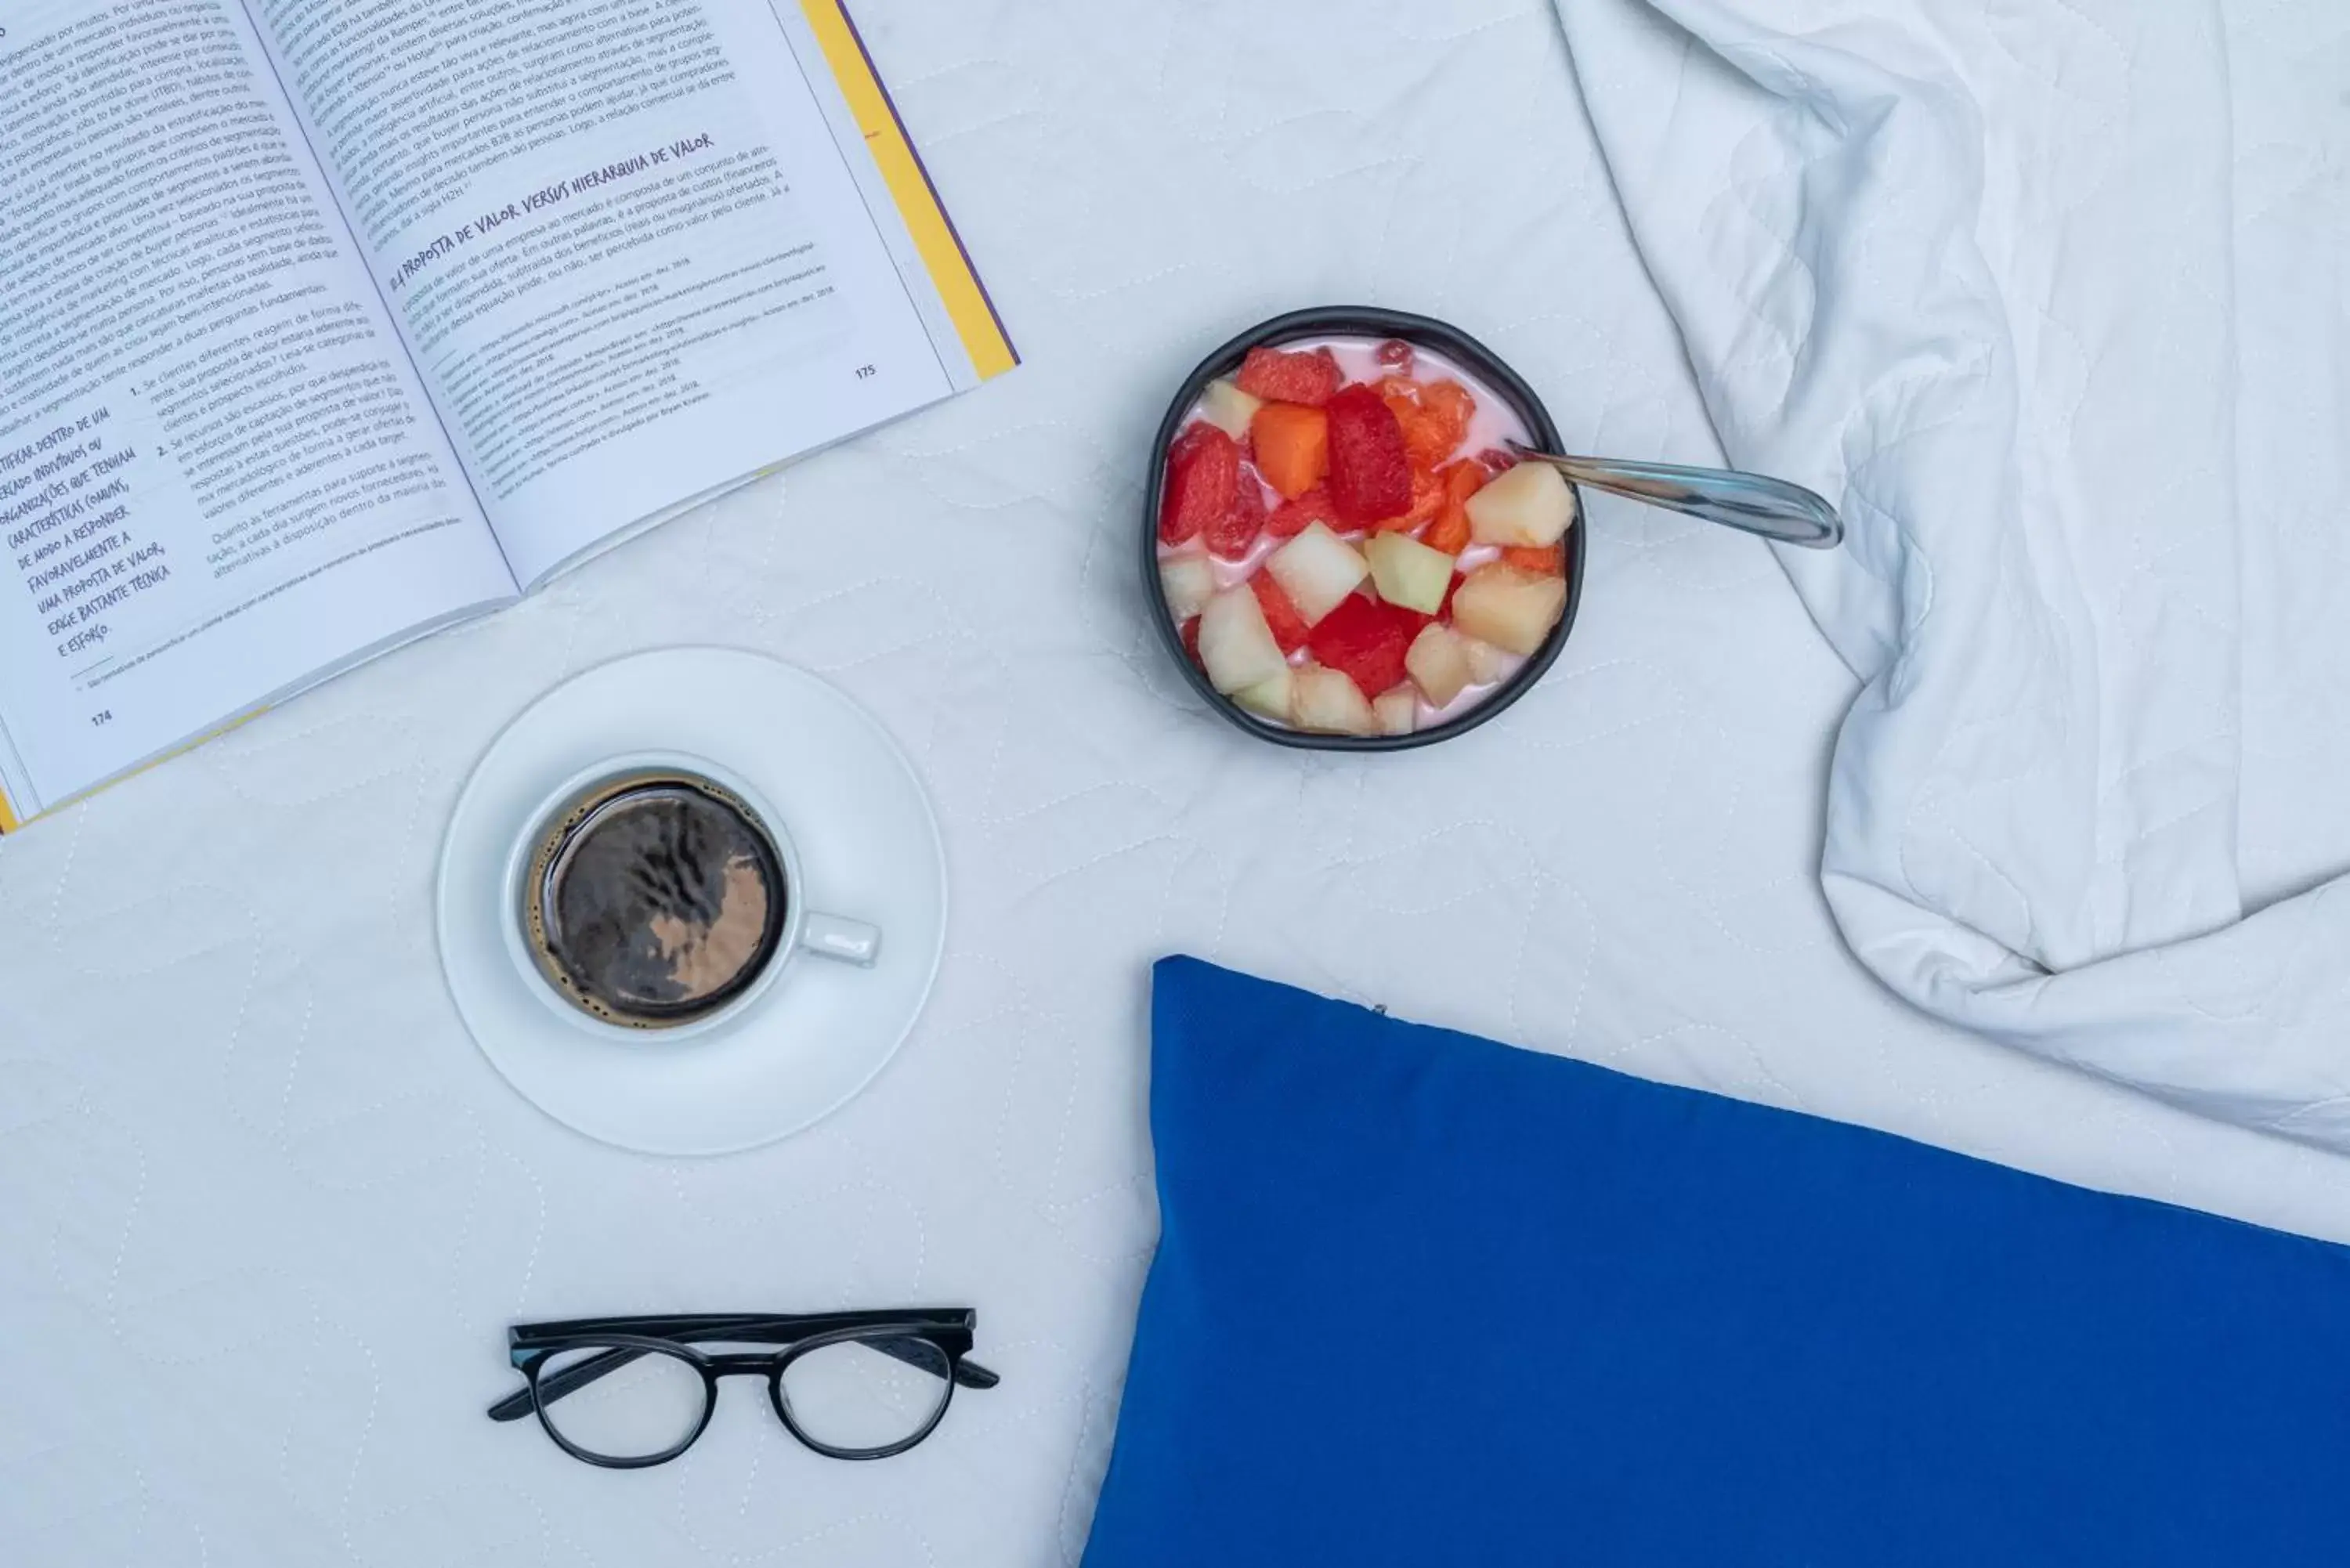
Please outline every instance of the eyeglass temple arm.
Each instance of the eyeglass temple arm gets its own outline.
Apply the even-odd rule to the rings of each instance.
[[[586,1359],[553,1376],[541,1377],[536,1386],[538,1401],[551,1403],[624,1366],[649,1352],[631,1347],[616,1347]],[[873,1340],[857,1342],[870,1349],[936,1376],[936,1366],[911,1349],[906,1340]],[[494,1421],[512,1421],[532,1413],[533,1391],[527,1386],[491,1405],[486,1414]],[[956,1363],[952,1376],[958,1386],[982,1389],[995,1387],[1001,1377],[979,1364],[967,1361]],[[733,1336],[726,1333],[713,1332],[695,1337],[725,1338]]]

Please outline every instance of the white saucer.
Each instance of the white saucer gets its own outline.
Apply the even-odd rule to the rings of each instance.
[[[712,1156],[755,1147],[801,1130],[851,1099],[881,1071],[920,1013],[938,971],[945,937],[946,871],[940,835],[923,788],[904,754],[874,718],[827,681],[762,656],[735,649],[686,647],[627,657],[580,674],[527,708],[488,749],[461,794],[444,841],[436,898],[442,967],[458,1010],[484,1055],[515,1090],[557,1121],[608,1145],[663,1156]],[[506,950],[504,876],[510,850],[543,799],[567,778],[608,758],[651,750],[694,753],[740,774],[771,803],[798,846],[809,906],[872,923],[883,932],[879,961],[869,971],[820,961],[796,962],[750,1010],[688,1040],[604,1039],[572,1026],[532,990]]]

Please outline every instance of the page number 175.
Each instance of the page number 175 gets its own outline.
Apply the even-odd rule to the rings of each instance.
[[[870,379],[879,373],[876,365],[867,364],[857,368],[855,372],[856,378],[861,381]]]

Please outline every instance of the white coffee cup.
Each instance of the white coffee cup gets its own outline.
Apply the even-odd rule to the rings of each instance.
[[[690,753],[651,751],[616,755],[578,772],[547,793],[528,814],[508,856],[503,883],[504,931],[508,954],[527,987],[565,1021],[592,1036],[639,1043],[668,1044],[715,1031],[756,1006],[804,952],[859,968],[871,968],[879,957],[881,931],[868,923],[810,909],[797,848],[779,815],[754,786],[720,764]],[[542,852],[564,818],[597,791],[634,775],[714,785],[721,803],[738,808],[772,850],[781,876],[784,916],[762,969],[744,988],[708,1012],[674,1023],[624,1023],[598,1016],[556,983],[536,954],[528,929],[531,877],[539,873]]]

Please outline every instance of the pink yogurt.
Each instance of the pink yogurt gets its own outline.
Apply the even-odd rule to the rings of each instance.
[[[1327,348],[1347,380],[1375,382],[1393,374],[1425,381],[1451,378],[1470,390],[1477,405],[1460,452],[1470,456],[1492,449],[1506,450],[1508,441],[1533,445],[1533,434],[1508,400],[1478,375],[1440,352],[1414,344],[1412,363],[1404,369],[1390,369],[1380,363],[1377,354],[1384,339],[1329,337],[1284,342],[1276,346],[1285,352],[1310,352]],[[1471,684],[1441,709],[1417,694],[1415,730],[1427,730],[1471,710],[1513,679],[1524,663],[1523,658],[1496,649],[1500,676],[1495,681]],[[1219,589],[1253,578],[1267,556],[1287,541],[1261,533],[1248,552],[1239,558],[1209,556]],[[1495,546],[1472,544],[1457,557],[1456,572],[1465,574],[1494,559],[1500,554]],[[1261,484],[1268,513],[1283,499],[1259,479],[1253,464],[1243,463],[1242,483]],[[1158,547],[1160,559],[1187,553],[1195,546],[1161,545]],[[1303,649],[1288,656],[1293,668],[1310,662],[1310,654]],[[1360,529],[1341,533],[1339,536],[1356,542],[1365,536]],[[1201,406],[1195,403],[1185,423],[1201,417]]]

